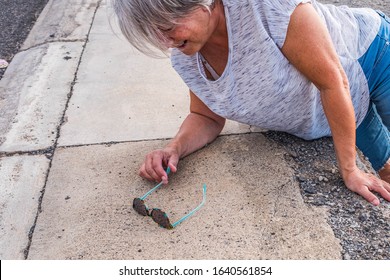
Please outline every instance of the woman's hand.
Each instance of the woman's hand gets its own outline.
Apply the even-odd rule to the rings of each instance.
[[[369,202],[376,206],[380,204],[380,202],[377,196],[375,196],[373,192],[379,193],[382,197],[388,201],[390,201],[390,184],[371,174],[366,173],[360,170],[356,167],[353,171],[344,175],[344,181],[347,187],[352,191],[362,196]]]
[[[168,176],[164,168],[169,167],[172,172],[176,172],[179,159],[184,157],[200,149],[215,140],[224,127],[225,119],[217,115],[210,110],[195,94],[190,91],[190,113],[183,122],[177,134],[167,146],[163,149],[152,151],[146,157],[139,171],[139,175],[146,179],[158,182],[168,183]]]
[[[146,155],[145,159],[139,170],[139,175],[145,179],[157,182],[163,182],[164,184],[168,184],[168,176],[165,170],[168,166],[174,174],[177,170],[177,165],[179,161],[179,154],[177,149],[168,146],[166,148],[153,151]]]

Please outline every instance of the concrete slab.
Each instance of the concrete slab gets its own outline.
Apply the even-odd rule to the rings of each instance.
[[[11,157],[0,158],[0,254],[0,259],[24,259],[24,250],[27,246],[29,240],[28,236],[31,228],[34,224],[37,212],[40,196],[45,183],[49,160],[44,156],[15,156]]]
[[[158,227],[151,218],[138,215],[132,208],[132,199],[146,193],[154,184],[144,181],[136,175],[140,163],[147,152],[165,145],[166,141],[147,141],[107,145],[94,145],[86,147],[58,148],[55,154],[40,214],[29,254],[29,259],[341,259],[341,248],[326,220],[327,214],[326,208],[312,208],[303,202],[293,173],[284,160],[284,151],[260,134],[248,134],[217,138],[215,143],[181,161],[178,173],[171,175],[169,184],[146,199],[149,207],[159,207],[167,211],[173,222],[200,203],[202,196],[201,185],[207,183],[207,201],[203,208],[192,217],[171,231]]]
[[[73,43],[52,43],[18,53],[13,60],[0,82],[0,151],[4,152],[25,151],[48,148],[54,144],[57,134],[57,129],[60,123],[65,107],[84,44],[78,41]]]
[[[170,65],[169,59],[155,59],[144,56],[131,48],[115,27],[115,23],[109,24],[110,12],[103,3],[98,10],[82,60],[78,74],[78,79],[66,116],[66,122],[62,127],[59,145],[63,146],[118,141],[170,138],[174,136],[188,112],[188,89]],[[229,121],[223,133],[245,133],[251,131],[248,126]]]
[[[45,43],[62,40],[71,41],[86,41],[96,8],[102,0],[59,0],[49,0],[49,1],[40,15],[37,21],[23,45],[22,50],[26,49]]]

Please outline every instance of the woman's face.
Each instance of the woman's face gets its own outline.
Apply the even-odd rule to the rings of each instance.
[[[214,31],[216,27],[216,21],[213,16],[213,13],[210,13],[206,8],[200,7],[186,17],[178,20],[178,24],[175,25],[172,29],[166,30],[161,30],[163,33],[167,42],[167,46],[170,48],[177,48],[182,52],[187,55],[192,55],[201,50],[208,40]]]

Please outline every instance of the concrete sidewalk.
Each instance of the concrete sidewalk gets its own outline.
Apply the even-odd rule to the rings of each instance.
[[[173,137],[188,112],[188,98],[186,87],[170,66],[169,60],[155,60],[136,52],[121,36],[112,19],[112,29],[109,23],[112,12],[104,0],[73,0],[69,1],[49,1],[20,53],[16,55],[0,83],[0,193],[0,259],[340,259],[342,249],[327,222],[327,210],[323,207],[314,208],[304,203],[293,172],[284,159],[285,151],[250,127],[233,122],[229,123],[215,143],[186,158],[180,163],[178,172],[170,177],[170,183],[151,196],[147,204],[167,211],[173,221],[196,206],[202,199],[201,185],[207,183],[207,202],[199,212],[172,231],[160,228],[149,218],[136,214],[132,208],[132,199],[147,192],[154,185],[137,177],[137,170],[147,152],[165,145],[169,138]]]

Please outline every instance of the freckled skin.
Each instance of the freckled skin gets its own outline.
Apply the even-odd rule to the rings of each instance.
[[[213,15],[217,12],[213,10],[210,15],[210,12],[206,9],[202,7],[194,11],[192,14],[185,18],[178,20],[178,24],[171,30],[164,32],[171,46],[176,46],[185,42],[184,47],[178,49],[187,55],[192,55],[198,52],[205,46],[213,41],[212,37],[216,35],[218,36],[219,31],[220,17]]]

